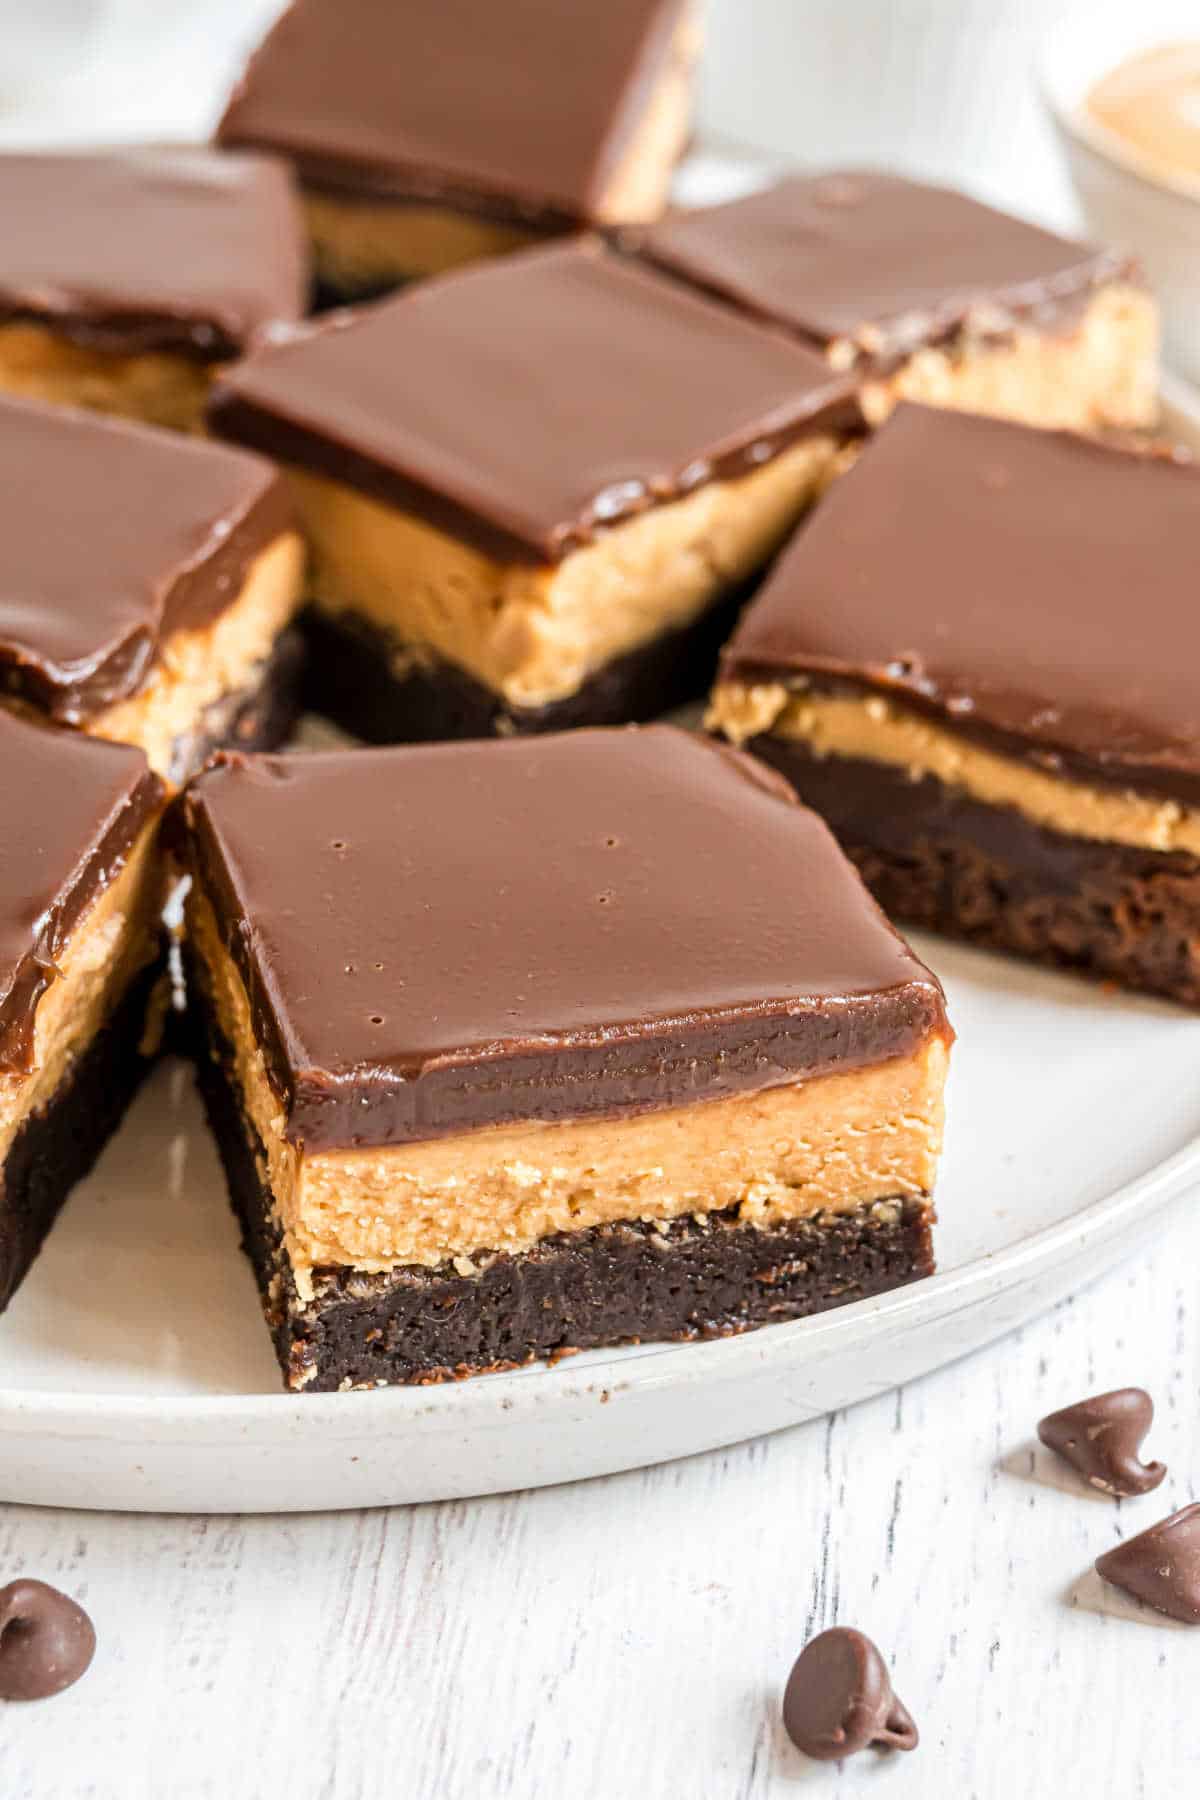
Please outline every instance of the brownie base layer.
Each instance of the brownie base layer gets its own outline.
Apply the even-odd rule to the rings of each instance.
[[[463,1277],[451,1265],[369,1274],[334,1267],[315,1271],[315,1299],[301,1302],[275,1225],[261,1142],[242,1109],[218,1038],[196,1046],[198,1080],[287,1385],[310,1392],[457,1379],[592,1348],[647,1341],[713,1338],[799,1318],[897,1287],[933,1272],[930,1203],[899,1199],[764,1229],[739,1224],[733,1214],[710,1214],[704,1226],[689,1218],[661,1228],[633,1221],[554,1236],[525,1254],[479,1257],[479,1273]]]
[[[142,1054],[148,1007],[163,966],[156,961],[134,979],[113,1015],[69,1071],[48,1104],[23,1123],[0,1169],[0,1311],[6,1306],[28,1270],[73,1186],[87,1175],[124,1116],[155,1056]]]
[[[745,746],[788,777],[805,801],[824,816],[886,913],[901,921],[1035,961],[1101,978],[1192,1006],[1200,1006],[1200,859],[1181,852],[1159,852],[1069,836],[1038,826],[1012,808],[989,807],[928,776],[914,781],[905,771],[862,760],[815,756],[801,745],[764,734]]]
[[[305,706],[366,741],[381,744],[550,732],[578,727],[648,721],[705,694],[719,654],[752,590],[745,585],[691,623],[607,664],[571,695],[541,707],[515,707],[453,665],[430,658],[404,662],[403,648],[377,627],[354,614],[333,615],[311,606],[302,617],[309,648]]]
[[[204,712],[193,732],[174,740],[168,778],[179,786],[195,774],[214,751],[227,747],[251,751],[272,751],[284,744],[296,726],[302,707],[306,653],[304,636],[299,627],[291,627],[280,635],[253,685],[225,697]]]

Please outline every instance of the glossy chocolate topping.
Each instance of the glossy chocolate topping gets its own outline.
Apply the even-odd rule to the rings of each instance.
[[[666,726],[588,731],[524,740],[216,760],[185,796],[193,868],[249,989],[257,1033],[295,1138],[312,1146],[392,1143],[507,1121],[632,1111],[769,1087],[811,1071],[883,1061],[947,1030],[940,987],[884,921],[824,826],[780,779],[746,757]]]
[[[956,192],[866,170],[787,178],[772,187],[720,206],[676,212],[632,238],[644,257],[754,314],[821,343],[845,338],[885,361],[970,326],[992,336],[1019,323],[1052,326],[1098,284],[1128,270],[1127,260],[1053,235]]]
[[[3,399],[0,410],[0,687],[66,722],[81,723],[141,688],[173,632],[205,626],[235,600],[251,559],[291,523],[284,481],[265,461],[222,446],[69,410]]]
[[[138,748],[98,741],[0,708],[0,1017],[0,1073],[25,1072],[30,1066],[37,1001],[55,978],[56,965],[76,925],[123,866],[129,851],[160,803],[164,789]]]
[[[80,154],[0,154],[0,320],[20,316],[47,323],[88,346],[119,352],[161,349],[213,360],[234,355],[268,324],[302,317],[306,301],[307,268],[300,214],[284,164],[263,157],[223,155],[197,147]]]
[[[217,131],[221,143],[270,148],[291,156],[305,181],[373,195],[494,202],[504,212],[562,223],[589,218],[667,63],[673,34],[684,12],[683,0],[607,0],[584,11],[556,0],[428,0],[295,0],[256,51]]]
[[[946,726],[1051,769],[1200,804],[1200,604],[1200,472],[1189,466],[1103,446],[1081,437],[939,410],[903,406],[864,451],[856,467],[838,482],[777,565],[759,599],[746,612],[722,662],[725,678],[845,680],[937,716]]]
[[[807,432],[857,420],[852,385],[814,354],[610,253],[594,241],[533,250],[417,285],[378,306],[339,315],[228,370],[215,389],[211,422],[220,434],[349,483],[511,558],[552,561],[621,519],[692,490],[714,476],[746,472]]]

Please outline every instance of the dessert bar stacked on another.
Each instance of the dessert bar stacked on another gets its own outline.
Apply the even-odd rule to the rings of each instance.
[[[25,705],[96,736],[140,745],[159,774],[180,782],[219,744],[275,747],[294,718],[299,696],[300,644],[289,624],[300,598],[304,554],[282,478],[264,459],[222,446],[67,410],[0,399],[0,510],[3,522],[3,574],[0,578],[0,700]]]
[[[689,132],[692,73],[699,36],[692,0],[613,0],[583,10],[551,0],[412,0],[386,6],[377,0],[294,0],[254,55],[218,129],[220,143],[272,149],[293,159],[301,181],[321,281],[344,298],[383,290],[410,276],[433,273],[586,224],[633,222],[657,217]]]
[[[214,388],[213,430],[287,463],[312,553],[313,704],[361,736],[380,741],[535,730],[652,716],[702,690],[744,582],[762,567],[834,470],[845,434],[862,424],[850,382],[810,351],[588,241],[536,249],[418,285],[375,307],[335,317],[238,364]]]
[[[304,312],[308,276],[302,219],[285,164],[270,158],[189,148],[0,156],[0,388],[36,400],[83,406],[184,430],[199,426],[214,368],[244,353],[255,338],[275,324],[294,322]]]
[[[1066,240],[981,204],[962,193],[873,171],[794,176],[732,203],[675,213],[630,240],[650,262],[820,349],[836,368],[854,370],[862,382],[864,411],[877,424],[902,399],[1017,419],[1033,425],[1079,429],[1150,426],[1157,415],[1157,310],[1130,259]]]
[[[1200,471],[1167,457],[1115,449],[1082,437],[916,407],[900,408],[783,557],[725,653],[709,724],[780,769],[828,820],[887,911],[900,919],[1200,1005],[1200,607]]]
[[[5,776],[0,788],[0,1308],[10,1300],[73,1184],[86,1174],[122,1117],[155,1048],[154,1002],[167,1003],[161,976],[161,919],[165,877],[155,844],[164,791],[140,752],[0,710],[0,748]]]
[[[755,760],[668,726],[476,744],[218,759],[185,794],[189,980],[206,1036],[198,1057],[201,1083],[288,1383],[318,1390],[465,1375],[593,1345],[723,1334],[841,1304],[929,1273],[931,1205],[950,1032],[939,985],[889,927],[821,821]]]

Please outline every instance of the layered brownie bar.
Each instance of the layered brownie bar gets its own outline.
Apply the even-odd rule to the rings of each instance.
[[[0,701],[16,702],[99,737],[138,744],[161,775],[180,782],[217,746],[227,743],[275,747],[293,720],[299,701],[300,645],[289,625],[301,595],[303,552],[283,480],[264,459],[217,445],[65,410],[0,399],[0,484],[4,574],[0,590]]]
[[[611,0],[583,12],[554,0],[412,0],[390,7],[375,0],[295,0],[254,55],[217,131],[220,143],[272,149],[292,158],[300,177],[321,281],[344,298],[379,292],[410,276],[434,273],[590,223],[642,221],[658,215],[689,130],[691,78],[699,36],[692,0]]]
[[[673,214],[630,240],[650,262],[815,346],[839,369],[853,370],[863,384],[863,408],[876,424],[902,399],[1071,429],[1147,427],[1157,416],[1157,312],[1130,259],[1064,239],[953,191],[879,173],[850,172],[788,178],[770,188],[724,205]]]
[[[124,1113],[153,1052],[164,880],[155,842],[164,789],[136,748],[92,742],[79,734],[0,710],[0,1058],[0,1309],[10,1300],[73,1184],[87,1173]]]
[[[891,419],[787,552],[726,650],[709,723],[784,772],[827,819],[889,914],[981,943],[1200,1005],[1200,712],[1195,671],[1200,655],[1200,472],[1184,463],[1006,423],[906,406]]]
[[[751,758],[663,726],[481,744],[219,759],[186,793],[190,979],[208,1039],[199,1056],[200,1080],[289,1385],[320,1390],[463,1375],[620,1340],[718,1335],[844,1303],[926,1274],[949,1030],[939,986],[887,925],[821,822]]]
[[[311,550],[314,704],[358,734],[378,741],[533,730],[650,716],[703,690],[737,590],[768,559],[834,468],[843,433],[859,420],[850,383],[809,352],[587,242],[543,248],[419,285],[378,306],[329,320],[236,366],[214,388],[213,429],[287,463]]]
[[[270,158],[182,148],[87,154],[0,154],[0,389],[47,402],[73,404],[185,430],[200,424],[213,370],[242,353],[264,329],[300,318],[306,305],[307,263],[302,220],[285,165]]]
[[[0,516],[4,530],[4,582],[0,587],[0,696],[98,736],[140,745],[159,774],[181,782],[223,742],[271,749],[281,742],[299,710],[301,646],[289,623],[299,603],[304,557],[284,482],[262,456],[79,413],[0,399]]]

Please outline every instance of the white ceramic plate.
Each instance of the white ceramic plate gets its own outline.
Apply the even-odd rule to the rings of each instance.
[[[901,1292],[727,1341],[588,1354],[557,1365],[444,1386],[334,1395],[285,1395],[187,1068],[163,1064],[91,1178],[76,1190],[34,1269],[0,1323],[0,1501],[154,1511],[299,1511],[440,1499],[565,1481],[678,1457],[777,1429],[862,1399],[977,1348],[1074,1291],[1155,1230],[1164,1208],[1200,1184],[1200,1017],[929,939],[919,949],[945,981],[959,1039],[951,1082],[947,1154],[939,1190],[938,1274]],[[1172,394],[1168,430],[1200,449],[1200,402]]]

